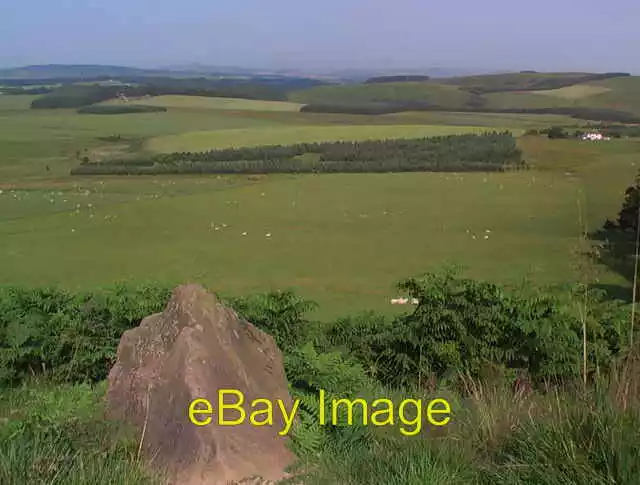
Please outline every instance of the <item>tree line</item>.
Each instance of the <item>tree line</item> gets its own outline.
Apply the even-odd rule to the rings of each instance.
[[[499,171],[526,167],[521,151],[511,133],[490,132],[482,134],[453,135],[428,138],[307,143],[286,146],[280,145],[215,150],[204,152],[180,152],[109,161],[100,163],[86,162],[71,171],[73,175],[180,173],[277,173],[396,172],[419,171]]]
[[[430,76],[424,75],[391,75],[389,76],[379,76],[370,78],[365,81],[364,84],[386,83],[401,82],[421,82],[431,80]]]
[[[0,94],[11,95],[38,95],[47,94],[52,92],[57,88],[49,87],[38,87],[32,88],[24,87],[6,86],[2,86],[0,83]]]

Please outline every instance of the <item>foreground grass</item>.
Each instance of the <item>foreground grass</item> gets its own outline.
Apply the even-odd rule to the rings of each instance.
[[[638,387],[631,381],[620,382],[621,387],[595,388],[586,394],[568,389],[538,393],[526,398],[514,398],[506,382],[481,383],[466,380],[472,386],[465,391],[442,388],[435,394],[446,397],[453,404],[454,420],[443,430],[426,429],[416,437],[402,437],[392,430],[381,432],[382,428],[361,428],[350,437],[328,442],[317,456],[301,458],[302,475],[291,482],[314,485],[339,483],[345,485],[562,485],[636,485],[640,470],[640,414],[635,393],[626,407],[616,397],[616,389]],[[152,485],[160,482],[147,472],[137,458],[134,436],[121,426],[101,420],[102,405],[100,400],[106,386],[66,385],[54,388],[45,383],[32,383],[20,389],[2,392],[0,400],[0,484],[109,484]]]
[[[71,386],[54,386],[44,382],[34,383],[19,389],[5,390],[0,394],[0,478],[0,483],[8,485],[37,484],[66,485],[109,485],[113,484],[152,485],[159,483],[144,468],[136,457],[137,447],[130,434],[121,425],[105,422],[102,416],[102,406],[101,399],[105,389],[104,385],[93,387],[83,385]]]

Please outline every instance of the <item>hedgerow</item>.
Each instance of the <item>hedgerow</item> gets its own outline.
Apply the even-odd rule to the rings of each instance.
[[[56,381],[97,381],[105,378],[114,360],[119,339],[124,331],[138,325],[143,317],[164,309],[170,293],[169,287],[151,286],[130,287],[122,285],[100,291],[74,293],[57,288],[0,287],[0,384],[15,384],[37,375],[44,375]]]

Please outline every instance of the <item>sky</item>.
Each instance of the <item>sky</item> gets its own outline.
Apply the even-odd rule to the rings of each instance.
[[[491,70],[588,71],[622,71],[640,74],[640,0],[537,0],[533,2],[510,0],[293,0],[0,0],[0,68],[34,64],[104,64],[149,67],[196,63],[212,66],[317,70],[322,69],[389,69],[442,67]]]

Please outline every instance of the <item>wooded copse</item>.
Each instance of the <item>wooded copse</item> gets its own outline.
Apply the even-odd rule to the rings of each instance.
[[[109,161],[100,163],[85,162],[71,172],[76,175],[107,174],[199,173],[266,173],[289,172],[295,173],[312,172],[365,172],[448,171],[498,171],[525,167],[521,152],[512,133],[489,132],[482,134],[453,135],[427,138],[306,143],[285,146],[279,145],[227,149],[193,153],[183,152]]]

